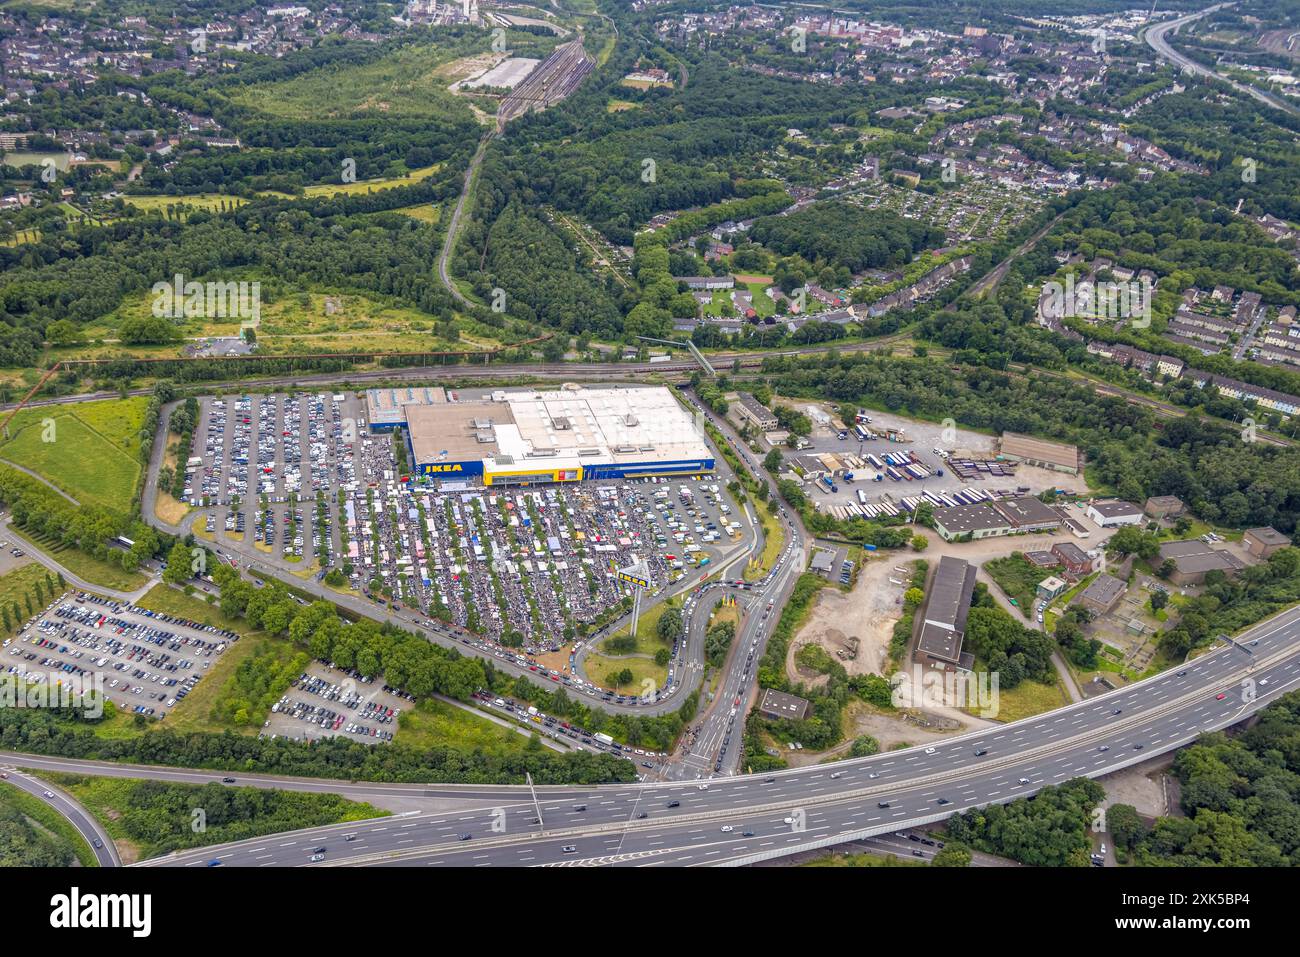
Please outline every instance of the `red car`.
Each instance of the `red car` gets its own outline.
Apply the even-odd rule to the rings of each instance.
[[[1226,697],[1226,693],[1218,693],[1220,694],[1216,695],[1216,700],[1224,700]]]

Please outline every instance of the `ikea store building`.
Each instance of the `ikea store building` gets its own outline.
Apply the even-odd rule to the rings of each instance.
[[[368,397],[371,430],[381,432],[405,425],[414,473],[450,479],[477,480],[488,486],[514,485],[698,473],[713,470],[716,461],[700,427],[666,387],[589,388],[568,385],[553,391],[497,391],[490,398],[449,403],[439,389],[377,390]],[[403,393],[410,393],[412,401],[403,401]]]

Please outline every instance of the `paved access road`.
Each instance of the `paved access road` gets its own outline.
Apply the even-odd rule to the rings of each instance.
[[[427,814],[306,831],[179,854],[149,862],[153,865],[199,866],[216,857],[231,865],[292,866],[310,862],[302,848],[326,846],[324,864],[400,865],[673,864],[745,864],[931,823],[968,808],[1010,801],[1072,778],[1101,776],[1187,744],[1204,732],[1228,727],[1300,685],[1300,608],[1293,608],[1189,664],[1134,685],[1039,716],[917,748],[801,769],[692,782],[536,789],[536,804],[528,787],[481,789],[499,798],[499,805],[447,815]]]
[[[116,867],[122,865],[112,839],[100,823],[73,797],[57,787],[6,764],[1,773],[5,774],[7,782],[48,804],[57,811],[73,825],[91,849],[100,867]],[[24,766],[31,766],[32,762],[27,755],[20,755]]]

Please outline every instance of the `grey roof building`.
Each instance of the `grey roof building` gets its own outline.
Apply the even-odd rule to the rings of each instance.
[[[1159,556],[1161,564],[1170,559],[1176,566],[1169,580],[1178,585],[1202,584],[1208,572],[1218,570],[1229,576],[1244,567],[1244,563],[1229,551],[1214,549],[1199,539],[1171,542],[1160,547]]]
[[[951,556],[943,556],[929,585],[917,647],[917,654],[920,659],[948,667],[969,668],[973,663],[973,656],[961,652],[976,577],[974,566],[962,559]]]
[[[767,717],[800,720],[806,717],[810,709],[810,702],[804,698],[767,688],[759,702],[758,709],[760,713]]]
[[[1106,573],[1102,573],[1079,594],[1076,601],[1098,614],[1103,614],[1109,612],[1124,593],[1127,587],[1125,582]]]

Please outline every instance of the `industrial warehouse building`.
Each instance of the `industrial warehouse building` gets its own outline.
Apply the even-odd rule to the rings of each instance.
[[[1245,531],[1242,541],[1250,555],[1257,558],[1266,559],[1280,549],[1291,545],[1291,540],[1286,536],[1270,526],[1249,529]]]
[[[1174,568],[1168,579],[1174,584],[1181,586],[1202,584],[1210,571],[1220,571],[1230,577],[1245,566],[1244,562],[1236,556],[1225,550],[1214,549],[1200,539],[1170,542],[1160,546],[1159,560],[1162,565],[1166,560],[1173,560]]]
[[[947,670],[959,669],[972,670],[974,663],[974,655],[961,651],[976,577],[975,567],[965,560],[952,556],[943,556],[928,585],[922,621],[916,648],[916,659],[921,663],[941,667]]]
[[[489,399],[453,402],[421,401],[402,405],[413,473],[459,479],[480,479],[484,485],[513,485],[706,472],[714,469],[714,456],[692,417],[665,387],[591,388],[568,385],[553,391],[495,391]],[[383,430],[371,411],[371,429]]]
[[[1045,531],[1061,526],[1061,516],[1036,498],[1023,496],[1009,499],[965,505],[934,508],[932,514],[935,529],[946,542],[968,537],[973,540],[985,538]]]
[[[1054,442],[1016,433],[1007,432],[1002,435],[1000,442],[1000,451],[1004,458],[1071,474],[1078,474],[1080,468],[1079,455],[1077,446]]]
[[[1103,528],[1117,527],[1123,525],[1140,525],[1143,520],[1143,510],[1135,504],[1123,501],[1115,500],[1113,501],[1100,501],[1089,504],[1086,510],[1087,516]]]

